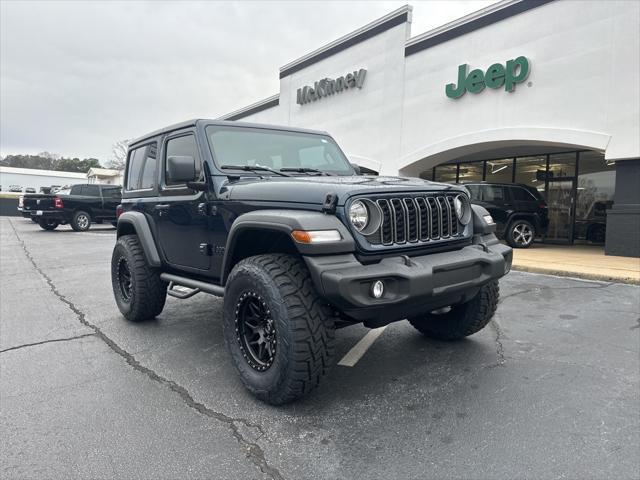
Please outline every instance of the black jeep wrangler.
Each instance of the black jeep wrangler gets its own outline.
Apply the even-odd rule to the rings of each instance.
[[[224,335],[231,357],[246,387],[257,397],[271,404],[284,404],[303,395],[316,386],[332,364],[336,329],[358,323],[373,328],[406,318],[422,334],[440,340],[456,340],[480,331],[491,320],[498,303],[498,279],[510,271],[512,249],[497,242],[494,223],[486,209],[471,204],[465,187],[406,178],[361,176],[328,133],[293,128],[199,119],[175,125],[141,137],[130,145],[112,263],[112,283],[117,305],[127,319],[136,322],[153,318],[162,312],[167,294],[183,300],[201,291],[224,297]]]

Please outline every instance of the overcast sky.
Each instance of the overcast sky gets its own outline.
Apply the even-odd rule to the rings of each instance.
[[[105,161],[110,157],[112,144],[118,140],[135,137],[166,125],[191,118],[214,118],[279,92],[278,70],[281,66],[408,3],[391,1],[367,2],[248,2],[185,2],[173,1],[151,2],[12,1],[0,0],[0,154],[51,152],[65,156],[92,157]],[[496,0],[413,2],[413,36],[491,4]]]

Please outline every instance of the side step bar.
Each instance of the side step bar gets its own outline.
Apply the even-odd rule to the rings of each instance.
[[[207,293],[220,297],[224,296],[224,287],[201,281],[167,273],[160,273],[160,279],[169,283],[171,288],[174,285],[178,285],[194,289],[194,292],[179,293],[170,289],[168,290],[169,295],[179,298],[188,298],[201,291]]]

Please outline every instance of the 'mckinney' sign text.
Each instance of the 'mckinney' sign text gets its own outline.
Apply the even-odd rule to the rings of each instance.
[[[367,71],[366,69],[361,69],[335,79],[327,78],[315,82],[313,86],[305,86],[297,90],[297,103],[301,105],[315,101],[323,97],[327,97],[351,88],[362,88]]]

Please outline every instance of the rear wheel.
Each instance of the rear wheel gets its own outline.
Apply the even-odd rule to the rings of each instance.
[[[74,213],[70,224],[74,231],[80,232],[81,231],[85,231],[89,230],[91,223],[91,217],[89,213],[80,210]]]
[[[55,230],[59,225],[59,221],[50,219],[39,219],[41,220],[37,220],[38,225],[43,229],[49,231]]]
[[[224,330],[225,340],[233,361],[246,388],[259,399],[275,405],[291,402],[315,388],[331,366],[334,353],[335,330],[333,317],[327,306],[316,293],[307,269],[300,259],[290,255],[275,254],[254,256],[240,262],[231,272],[226,288],[224,299]]]
[[[471,300],[465,303],[451,306],[449,310],[442,313],[428,313],[422,316],[408,319],[410,323],[419,331],[427,337],[439,340],[452,341],[458,340],[482,330],[490,321],[496,310],[499,298],[499,286],[497,281],[493,281],[482,287],[477,295]]]
[[[154,318],[162,312],[166,301],[167,284],[160,279],[160,272],[148,265],[144,252],[136,235],[124,235],[118,239],[113,251],[111,266],[112,286],[116,302],[121,313],[129,320],[133,322],[138,322]]]
[[[530,247],[534,240],[535,236],[535,228],[530,221],[518,219],[520,220],[514,220],[508,227],[505,236],[507,243],[514,248],[526,248]]]

